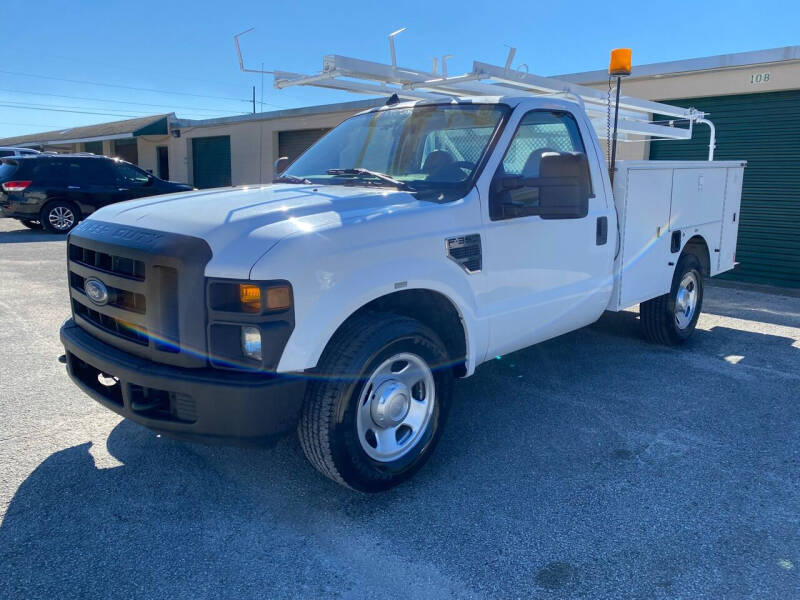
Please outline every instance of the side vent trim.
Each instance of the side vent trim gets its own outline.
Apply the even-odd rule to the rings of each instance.
[[[468,273],[473,273],[480,272],[482,268],[482,256],[481,239],[479,234],[470,234],[463,236],[455,237],[446,239],[446,246],[447,256],[462,267]]]

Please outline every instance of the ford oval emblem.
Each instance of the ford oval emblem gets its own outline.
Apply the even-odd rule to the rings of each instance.
[[[105,284],[99,280],[94,278],[88,278],[84,284],[84,290],[88,298],[96,305],[104,305],[108,303],[109,299],[109,291]]]

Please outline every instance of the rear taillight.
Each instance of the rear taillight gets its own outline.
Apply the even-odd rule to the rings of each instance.
[[[17,192],[24,191],[27,187],[31,185],[32,181],[28,180],[21,180],[19,181],[9,181],[2,184],[2,189],[7,192]]]

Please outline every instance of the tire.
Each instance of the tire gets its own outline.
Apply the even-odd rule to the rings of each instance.
[[[688,339],[695,330],[702,307],[704,289],[700,261],[695,255],[686,253],[682,255],[678,262],[674,273],[670,292],[640,304],[640,318],[646,339],[654,343],[672,346],[680,345]]]
[[[37,220],[24,219],[20,219],[19,222],[26,227],[30,229],[35,230],[42,229],[41,223]]]
[[[67,233],[79,223],[80,219],[80,211],[73,203],[65,200],[55,200],[49,202],[42,208],[40,222],[44,229],[52,233],[57,233],[62,234]]]
[[[298,429],[301,445],[307,458],[318,471],[336,482],[362,492],[379,492],[390,488],[413,476],[430,457],[438,441],[446,419],[452,394],[453,375],[446,348],[435,332],[412,318],[384,313],[368,313],[349,320],[335,335],[319,362],[314,379],[308,385]]]

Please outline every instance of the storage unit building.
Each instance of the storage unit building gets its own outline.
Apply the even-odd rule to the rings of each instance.
[[[744,175],[736,269],[722,277],[755,283],[800,288],[800,46],[639,66],[635,66],[631,77],[623,81],[623,93],[707,112],[716,127],[716,143],[715,160],[747,160]],[[621,155],[626,158],[704,160],[707,156],[709,133],[705,127],[698,127],[690,141],[665,140],[621,145]],[[602,71],[564,76],[572,81],[607,90],[609,76]]]

